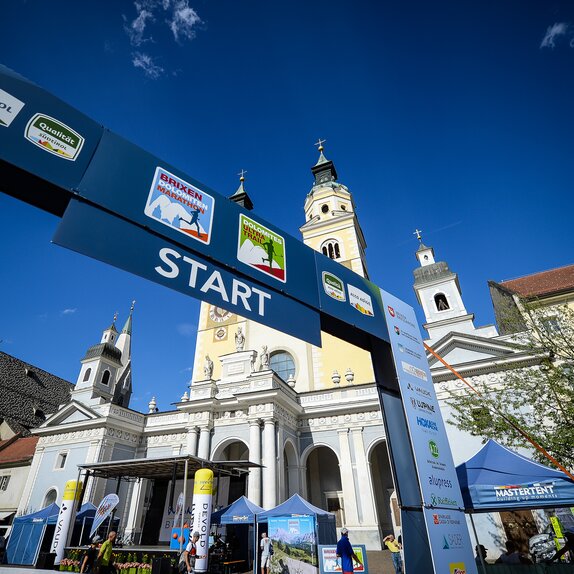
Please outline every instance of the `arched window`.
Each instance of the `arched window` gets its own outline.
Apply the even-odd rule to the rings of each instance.
[[[434,298],[435,304],[438,311],[442,311],[447,310],[450,308],[446,297],[444,293],[439,293],[434,296]]]
[[[43,507],[44,508],[45,508],[55,502],[56,502],[57,498],[57,493],[56,489],[52,488],[46,494],[44,498]]]
[[[83,381],[84,382],[88,381],[91,374],[91,368],[88,368],[85,372],[84,376]]]
[[[323,244],[321,250],[323,254],[333,259],[339,259],[341,256],[340,248],[338,242],[335,240],[329,240]]]
[[[290,375],[295,376],[295,363],[291,354],[285,351],[275,351],[270,358],[270,368],[285,381],[287,381]]]
[[[110,372],[111,371],[107,370],[105,371],[104,371],[101,382],[104,385],[108,385],[109,383],[110,376]]]

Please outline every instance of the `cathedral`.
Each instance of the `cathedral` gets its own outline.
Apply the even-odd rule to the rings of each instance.
[[[338,527],[344,525],[353,532],[353,542],[374,551],[382,548],[382,540],[388,533],[400,533],[400,518],[393,483],[380,404],[369,353],[323,332],[321,348],[206,303],[201,303],[193,373],[188,390],[177,396],[174,411],[158,412],[153,398],[145,414],[130,409],[132,310],[120,333],[114,323],[103,332],[100,342],[86,350],[71,399],[33,432],[39,439],[20,504],[19,513],[37,510],[61,498],[65,482],[76,477],[79,464],[183,455],[187,454],[216,461],[247,461],[258,464],[245,475],[221,478],[214,504],[220,508],[243,495],[268,510],[297,492],[315,505],[335,513]],[[457,275],[443,262],[435,261],[433,249],[421,243],[416,253],[419,265],[415,272],[414,290],[425,314],[428,342],[468,375],[487,376],[518,360],[525,368],[535,363],[533,358],[520,356],[508,337],[499,337],[495,326],[474,327],[474,316],[465,309]],[[365,241],[349,189],[339,181],[334,163],[326,158],[320,145],[318,162],[312,167],[313,183],[304,203],[305,221],[300,230],[305,244],[368,278]],[[167,502],[170,481],[141,481],[120,484],[119,528],[136,543],[168,542],[172,524]],[[89,478],[83,499],[97,505],[103,496],[118,489],[115,479]],[[471,456],[481,444],[477,437],[475,450],[448,424],[456,464]],[[451,375],[435,362],[430,362],[438,393],[458,386]],[[250,209],[252,205],[241,178],[239,189],[230,199]]]

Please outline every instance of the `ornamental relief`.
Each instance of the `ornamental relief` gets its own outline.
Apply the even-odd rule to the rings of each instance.
[[[47,444],[61,443],[66,443],[88,438],[102,438],[105,434],[106,430],[102,428],[97,429],[87,429],[79,431],[69,432],[44,436],[40,440]]]
[[[148,436],[145,440],[146,444],[149,445],[170,444],[179,445],[186,442],[187,438],[187,433],[181,433],[177,434],[156,435]]]
[[[381,424],[382,420],[382,415],[380,410],[349,414],[318,417],[313,417],[300,419],[296,425],[300,428],[327,429],[338,429],[346,427],[356,423],[362,425],[373,426]]]
[[[125,430],[110,427],[106,429],[106,436],[116,438],[128,442],[138,444],[142,442],[142,436],[138,433],[132,433]]]

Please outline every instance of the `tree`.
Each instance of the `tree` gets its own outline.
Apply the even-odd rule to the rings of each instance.
[[[516,305],[507,307],[504,319],[508,330],[513,323],[518,329],[512,340],[522,349],[539,358],[539,365],[504,371],[495,384],[480,383],[475,386],[481,397],[469,389],[462,391],[451,391],[447,401],[452,409],[454,426],[477,437],[492,438],[509,447],[531,447],[527,440],[514,429],[510,421],[523,430],[572,473],[574,466],[574,310],[566,304],[548,306],[539,301],[516,300]],[[541,452],[535,451],[535,458],[544,463],[550,464]]]

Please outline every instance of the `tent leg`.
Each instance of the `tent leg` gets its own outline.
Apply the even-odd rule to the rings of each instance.
[[[183,539],[184,527],[183,529],[184,521],[184,517],[186,505],[187,486],[188,476],[188,463],[189,461],[187,457],[185,460],[184,469],[183,497],[183,501],[181,514],[180,527],[180,538],[179,542],[180,550],[180,555],[183,550]]]
[[[477,534],[477,533],[474,522],[472,513],[470,514],[469,514],[472,527],[477,547],[479,544],[479,540]],[[486,574],[486,567],[483,556],[482,557],[482,552],[478,553],[479,557],[480,557],[481,567],[483,574]]]

